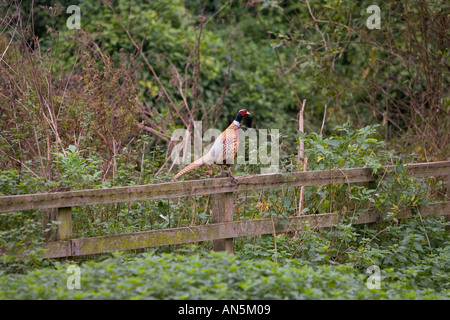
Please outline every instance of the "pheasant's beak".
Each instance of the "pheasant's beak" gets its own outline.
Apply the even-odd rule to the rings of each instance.
[[[252,117],[252,116],[247,110],[247,113],[244,115],[248,116],[247,115],[251,117]]]

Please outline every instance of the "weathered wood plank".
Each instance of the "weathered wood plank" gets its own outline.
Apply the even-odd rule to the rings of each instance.
[[[339,169],[316,171],[297,172],[286,174],[271,174],[244,176],[233,178],[220,178],[136,186],[62,192],[54,193],[7,196],[0,197],[0,212],[16,211],[63,207],[68,207],[149,200],[165,198],[164,199],[199,195],[214,194],[228,192],[239,192],[247,190],[260,190],[288,186],[306,186],[332,184],[362,182],[372,181],[376,179],[373,175],[371,168],[351,168],[349,169]],[[450,160],[441,162],[409,164],[407,174],[414,177],[445,176],[450,175]],[[395,166],[388,166],[387,170],[393,170]]]
[[[72,242],[72,254],[73,256],[122,250],[127,250],[157,246],[198,242],[238,237],[249,236],[271,233],[273,232],[273,227],[270,219],[257,219],[198,226],[170,229],[141,232],[123,235],[73,239]],[[304,216],[302,221],[298,221],[294,218],[282,223],[280,219],[275,219],[275,228],[276,232],[286,232],[303,226],[304,223],[308,222],[314,226],[319,223],[319,227],[330,226],[338,221],[339,216],[336,214],[323,214],[325,215]]]
[[[61,241],[70,239],[72,236],[72,216],[71,207],[66,207],[62,208],[51,208],[43,210],[42,224],[43,230],[43,236],[46,242],[54,241]],[[51,190],[50,193],[56,192],[67,191],[71,188],[56,188],[58,189]],[[56,229],[52,228],[48,231],[50,224],[54,221],[59,223]]]
[[[59,241],[71,239],[72,235],[72,216],[71,207],[66,208],[56,208],[44,209],[43,214],[42,224],[43,230],[43,236],[46,242]],[[55,229],[48,230],[52,221],[55,221],[59,223]]]
[[[215,194],[211,195],[212,199],[212,209],[213,213],[212,217],[212,221],[214,224],[218,223],[233,222],[233,193],[227,192],[228,193]],[[228,253],[234,253],[234,238],[229,238],[225,239],[213,240],[213,251],[225,251]]]
[[[42,212],[42,221],[43,237],[46,242],[57,241],[57,229],[53,228],[51,228],[51,222],[53,221],[57,221],[57,216],[58,208],[50,208],[48,209],[43,209]]]
[[[72,250],[71,255],[75,256],[91,254],[135,249],[165,245],[180,244],[257,235],[273,233],[273,226],[276,233],[281,233],[300,230],[307,224],[313,229],[330,227],[338,223],[344,215],[337,213],[309,215],[291,217],[287,219],[275,218],[273,225],[271,219],[263,219],[247,220],[215,224],[171,229],[149,231],[120,235],[73,239],[69,241],[49,243],[44,246],[49,250],[45,256],[49,257],[67,256],[68,250]],[[427,205],[420,209],[421,216],[450,216],[450,202],[439,203]],[[353,224],[373,223],[379,221],[383,216],[378,212],[369,212],[360,216]],[[403,209],[396,218],[403,219],[412,217],[411,209]]]
[[[72,238],[72,211],[71,207],[66,207],[62,208],[58,208],[57,211],[57,220],[60,224],[58,225],[57,234],[57,240],[63,241],[64,240],[68,240]]]
[[[72,256],[72,244],[70,240],[66,241],[47,242],[42,247],[46,250],[43,254],[44,258],[52,258],[67,257]]]

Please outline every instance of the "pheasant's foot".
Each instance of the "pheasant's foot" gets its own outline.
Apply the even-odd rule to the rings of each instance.
[[[232,178],[235,183],[237,182],[237,181],[236,177],[232,174],[231,167],[230,167],[226,173],[227,173],[227,176]]]

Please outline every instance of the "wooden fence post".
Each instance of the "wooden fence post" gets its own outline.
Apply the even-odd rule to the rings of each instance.
[[[57,208],[43,209],[43,216],[42,225],[44,230],[43,235],[46,242],[50,242],[68,240],[72,238],[72,216],[71,207],[63,207],[61,208]],[[44,231],[50,227],[47,225],[53,221],[57,221],[59,223],[56,229]],[[50,192],[68,191],[67,189],[59,188],[60,189],[51,190]]]
[[[228,193],[211,194],[212,204],[212,208],[213,214],[212,219],[213,223],[232,222],[233,220],[233,192],[226,192]],[[232,238],[213,240],[213,251],[225,251],[228,253],[234,253],[234,239]]]

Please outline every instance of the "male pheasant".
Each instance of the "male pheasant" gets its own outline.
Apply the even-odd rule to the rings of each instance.
[[[218,136],[210,150],[202,157],[196,160],[177,173],[171,180],[173,182],[181,176],[205,164],[211,164],[215,162],[217,164],[231,164],[236,156],[239,144],[239,130],[243,117],[251,114],[244,109],[243,109],[238,112],[234,121],[229,125],[227,129]]]

